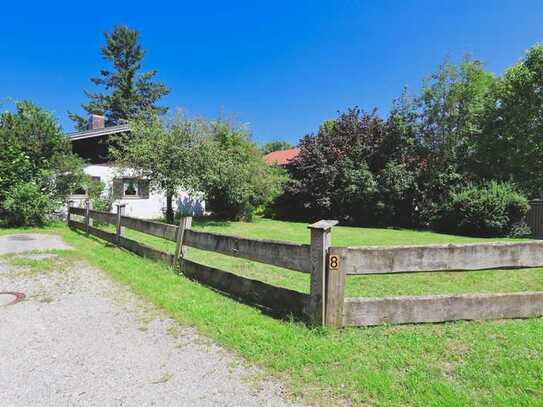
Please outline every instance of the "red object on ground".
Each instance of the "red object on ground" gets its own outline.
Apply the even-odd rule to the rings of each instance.
[[[4,305],[13,305],[25,299],[25,294],[19,292],[15,292],[5,291],[4,292],[0,292],[0,295],[7,295],[15,297],[12,301]]]
[[[301,148],[291,148],[291,149],[275,151],[267,154],[264,156],[264,160],[271,165],[275,164],[276,165],[285,165],[299,154]]]

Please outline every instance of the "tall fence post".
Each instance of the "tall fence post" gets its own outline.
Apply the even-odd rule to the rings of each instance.
[[[326,315],[325,322],[326,326],[338,328],[343,326],[343,310],[345,299],[345,287],[346,273],[344,268],[341,263],[340,257],[334,254],[333,250],[330,250],[326,268],[326,288],[325,311]]]
[[[89,227],[92,226],[93,226],[93,222],[91,218],[90,217],[90,211],[92,208],[92,204],[89,198],[86,201],[85,224],[87,234],[89,231]]]
[[[120,241],[120,237],[123,236],[124,232],[124,228],[121,224],[121,217],[124,215],[126,204],[117,204],[116,207],[117,207],[116,218],[116,239],[118,243]]]
[[[331,244],[331,229],[338,221],[322,220],[309,226],[311,237],[311,247],[310,251],[311,269],[310,298],[310,307],[309,314],[311,322],[316,325],[323,325],[326,321],[325,305],[326,293],[326,278],[327,256],[329,248]]]
[[[185,231],[191,229],[192,223],[192,216],[188,216],[184,217],[181,217],[179,226],[176,238],[176,249],[174,257],[174,266],[178,265],[180,257],[184,257],[186,254],[186,248],[183,247],[183,242]]]
[[[67,211],[67,222],[68,226],[70,225],[71,217],[71,209],[74,202],[73,200],[70,200],[66,203],[68,204]]]

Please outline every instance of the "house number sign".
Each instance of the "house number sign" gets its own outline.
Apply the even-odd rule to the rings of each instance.
[[[336,255],[330,255],[329,258],[329,270],[335,271],[339,270],[339,257]]]

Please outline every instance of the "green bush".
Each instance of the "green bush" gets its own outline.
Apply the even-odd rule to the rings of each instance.
[[[478,236],[504,236],[512,234],[523,220],[529,208],[528,199],[517,191],[511,183],[491,181],[478,185],[471,185],[463,189],[451,192],[446,200],[441,206],[435,220],[435,225],[438,230],[447,232]]]
[[[110,212],[113,206],[113,202],[114,200],[110,189],[104,194],[106,187],[104,183],[100,181],[96,181],[89,177],[84,184],[86,187],[89,198],[91,201],[93,209],[98,211],[105,212]]]
[[[202,177],[201,188],[206,198],[206,209],[219,218],[250,221],[258,209],[266,206],[281,192],[285,177],[282,170],[270,166],[263,160],[262,155],[258,148],[252,141],[244,128],[224,121],[212,122],[210,150],[212,164],[208,176]]]
[[[51,198],[33,182],[15,184],[6,194],[6,198],[3,205],[5,213],[4,215],[6,223],[14,226],[23,225],[40,226],[46,223],[59,205],[59,201]]]
[[[0,114],[0,222],[14,225],[39,225],[44,223],[60,209],[67,196],[80,185],[84,177],[82,161],[71,152],[70,142],[52,115],[29,102],[18,102],[14,114],[8,111]]]

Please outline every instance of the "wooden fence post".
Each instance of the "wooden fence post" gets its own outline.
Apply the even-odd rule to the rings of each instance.
[[[340,262],[340,258],[331,251],[329,254],[326,269],[326,287],[325,314],[326,312],[325,323],[326,326],[338,328],[343,326],[343,309],[345,298],[345,282],[346,276],[345,269]]]
[[[116,220],[116,239],[118,243],[120,241],[120,237],[123,236],[124,232],[124,228],[121,224],[121,217],[124,215],[125,211],[126,204],[117,204],[116,207],[117,207]]]
[[[68,204],[67,213],[67,222],[68,226],[70,225],[71,217],[71,209],[74,202],[73,200],[70,200],[66,203]]]
[[[331,244],[331,228],[339,222],[335,221],[322,220],[309,226],[311,233],[311,247],[310,251],[311,269],[310,298],[310,307],[309,314],[311,322],[316,325],[321,325],[325,324],[326,318],[325,310],[326,288],[326,271],[328,250]]]
[[[85,222],[86,230],[87,234],[89,231],[89,226],[93,226],[93,222],[91,218],[90,217],[90,210],[92,206],[90,199],[87,199],[86,202]]]
[[[179,226],[176,238],[176,249],[174,257],[174,266],[178,265],[180,257],[184,257],[186,254],[186,248],[183,248],[183,241],[185,233],[185,230],[191,229],[192,223],[192,216],[187,216],[185,217],[181,217]]]

